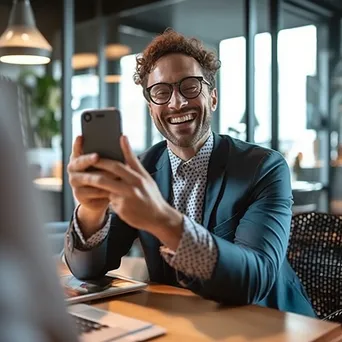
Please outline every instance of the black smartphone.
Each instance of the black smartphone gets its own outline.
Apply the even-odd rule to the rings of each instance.
[[[119,110],[115,108],[111,108],[107,109],[101,109],[87,110],[81,114],[81,123],[83,139],[83,154],[97,153],[100,157],[124,162],[124,157],[120,145],[120,137],[122,133],[121,115]]]
[[[113,283],[117,281],[117,278],[108,276],[105,276],[97,280],[91,280],[83,281],[79,280],[72,275],[68,275],[61,278],[64,291],[65,295],[69,298],[81,296],[87,294],[100,292],[105,290],[111,287]]]
[[[87,289],[89,293],[103,291],[111,286],[115,278],[107,276],[105,276],[97,280],[89,280],[85,282],[86,286]]]

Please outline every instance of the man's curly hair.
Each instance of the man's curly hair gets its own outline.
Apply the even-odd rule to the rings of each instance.
[[[137,56],[136,61],[136,71],[134,75],[134,81],[137,85],[141,85],[145,89],[147,85],[148,76],[154,67],[157,61],[163,56],[174,53],[178,53],[193,57],[201,66],[204,76],[210,83],[210,88],[211,90],[215,88],[215,78],[217,70],[219,69],[221,64],[214,52],[207,50],[199,40],[195,38],[188,38],[181,34],[176,32],[172,29],[168,29],[162,34],[156,37],[145,49],[142,54]]]

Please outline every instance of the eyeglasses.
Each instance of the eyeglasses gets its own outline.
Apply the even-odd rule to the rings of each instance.
[[[184,78],[178,82],[172,83],[157,83],[145,89],[144,94],[147,99],[158,105],[163,105],[169,102],[172,96],[174,90],[174,86],[177,86],[180,93],[184,98],[189,99],[193,99],[199,96],[202,90],[202,85],[203,83],[209,86],[212,85],[201,76],[190,76],[185,78]]]

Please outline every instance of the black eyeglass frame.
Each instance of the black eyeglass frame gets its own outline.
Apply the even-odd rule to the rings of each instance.
[[[157,105],[164,105],[169,102],[172,97],[174,89],[174,86],[177,86],[179,93],[186,99],[194,99],[198,97],[202,92],[203,87],[203,83],[211,87],[211,83],[204,78],[203,76],[188,76],[184,78],[177,82],[171,83],[162,82],[156,83],[144,89],[144,95],[147,100],[152,102]],[[198,94],[197,94],[193,97],[186,96],[182,93],[181,88],[181,83],[188,79],[197,79],[200,83],[200,88]],[[163,103],[156,102],[152,99],[151,92],[152,88],[158,85],[165,85],[169,87],[170,91],[170,95],[167,101],[161,102]]]

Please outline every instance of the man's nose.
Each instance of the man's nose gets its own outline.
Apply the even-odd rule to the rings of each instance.
[[[173,92],[173,93],[169,102],[169,108],[175,110],[179,110],[188,105],[188,101],[185,97],[181,95],[179,91],[175,89]]]

